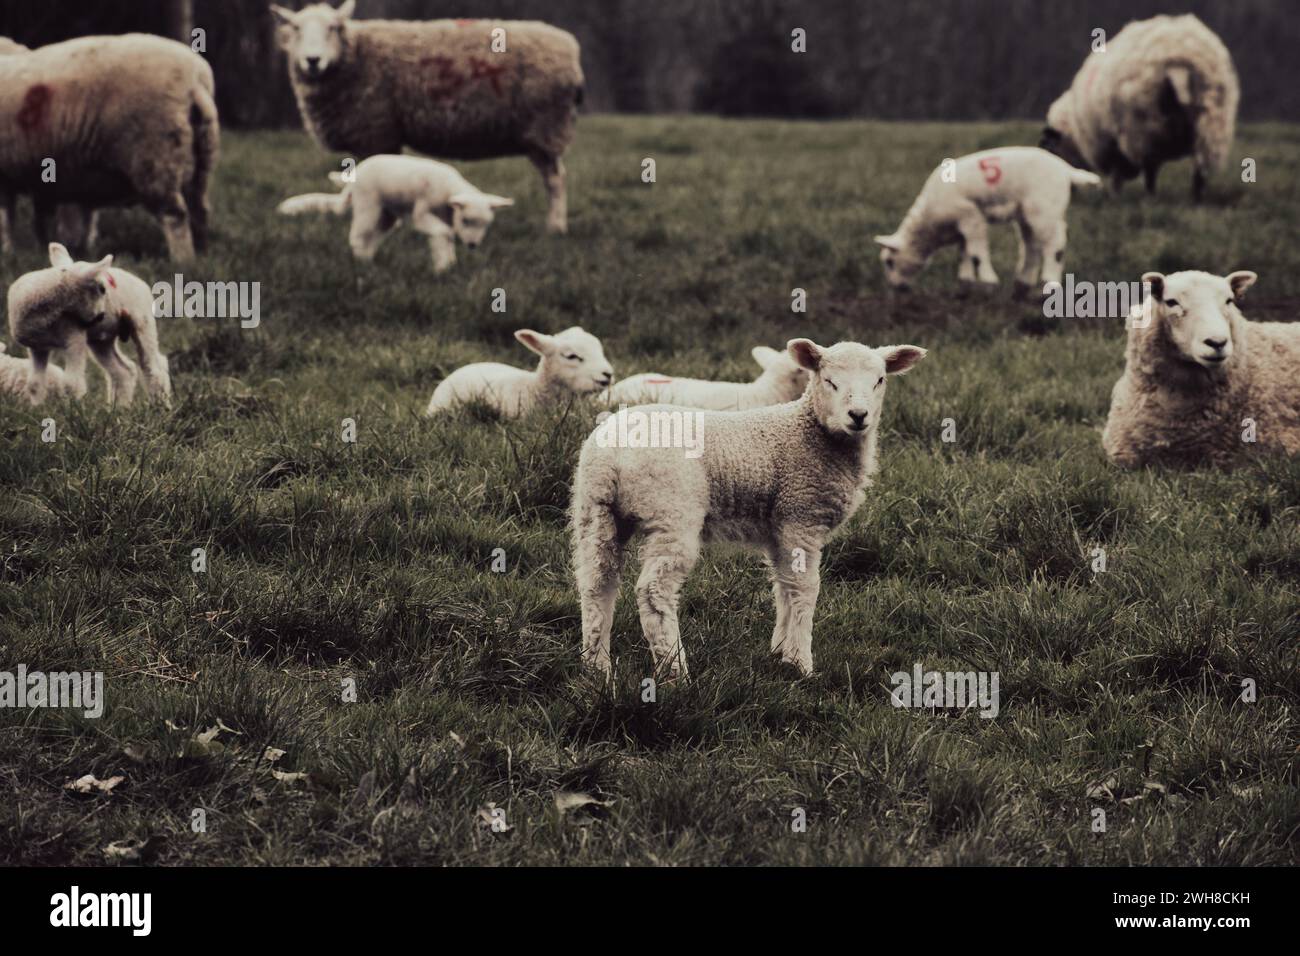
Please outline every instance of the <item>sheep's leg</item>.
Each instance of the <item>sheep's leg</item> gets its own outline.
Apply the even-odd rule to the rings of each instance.
[[[607,507],[585,500],[580,502],[575,515],[575,573],[580,599],[582,622],[582,659],[584,664],[608,676],[611,672],[610,640],[615,607],[624,557],[624,542],[620,539],[616,522]]]
[[[1062,280],[1064,254],[1067,241],[1067,228],[1064,215],[1048,228],[1036,229],[1040,236],[1048,237],[1043,241],[1043,254],[1042,277],[1044,284],[1052,282],[1058,283]]]
[[[29,349],[30,357],[30,366],[27,384],[27,395],[30,402],[33,406],[41,404],[46,397],[48,384],[47,375],[50,354],[49,350]]]
[[[1147,193],[1151,195],[1155,195],[1159,169],[1159,165],[1155,163],[1150,163],[1145,165],[1143,171],[1145,188]]]
[[[0,253],[11,253],[13,249],[12,232],[16,216],[16,195],[4,191],[0,196]]]
[[[777,548],[771,548],[768,556],[772,574],[772,584],[775,615],[775,621],[771,641],[771,651],[784,657],[789,640],[790,604],[789,606],[790,591],[778,572],[783,562],[792,561],[784,552]]]
[[[188,262],[193,260],[195,253],[188,208],[183,195],[179,190],[168,195],[161,201],[154,204],[151,210],[157,218],[164,233],[170,258],[177,262]]]
[[[812,641],[813,618],[820,588],[820,544],[805,543],[799,546],[783,548],[785,564],[775,564],[774,569],[777,584],[784,592],[784,600],[786,604],[785,637],[779,649],[782,659],[793,664],[805,675],[813,672]]]
[[[636,591],[642,629],[653,656],[656,676],[666,673],[666,683],[688,677],[686,657],[680,641],[678,602],[681,588],[699,556],[699,528],[674,532],[657,532],[648,536],[641,549],[642,569],[636,585]]]
[[[33,197],[34,230],[38,243],[43,249],[48,246],[49,242],[57,238],[57,208],[55,204],[49,201]]]
[[[89,352],[87,340],[84,335],[75,335],[66,345],[64,351],[64,367],[65,375],[71,382],[71,393],[78,399],[84,397],[87,391],[87,365]]]
[[[168,361],[159,349],[156,323],[151,315],[142,318],[133,317],[131,327],[131,337],[134,342],[147,396],[151,398],[167,401],[171,392],[171,386]]]
[[[1192,192],[1194,201],[1199,203],[1203,198],[1206,185],[1206,176],[1204,171],[1198,165],[1194,170],[1193,177]]]
[[[412,209],[412,229],[428,236],[433,263],[434,273],[443,273],[456,262],[455,249],[455,236],[453,230],[426,205],[418,204]]]
[[[366,203],[354,203],[349,239],[349,243],[355,258],[364,261],[372,261],[379,247],[397,221],[391,217],[386,217],[383,207]]]
[[[137,374],[136,366],[118,351],[115,339],[91,341],[90,347],[97,361],[104,369],[108,377],[107,400],[110,405],[126,407],[130,405],[134,396]]]
[[[958,279],[996,285],[999,280],[991,264],[988,235],[988,225],[983,215],[977,211],[963,217],[957,226],[964,243],[963,257]]]
[[[1026,297],[1038,281],[1043,259],[1042,243],[1033,228],[1026,221],[1018,221],[1017,235],[1019,243],[1019,252],[1016,279],[1013,294],[1014,299],[1022,299]]]
[[[542,178],[548,197],[547,232],[562,234],[567,233],[567,203],[566,170],[560,157],[541,153],[534,153],[530,157]]]

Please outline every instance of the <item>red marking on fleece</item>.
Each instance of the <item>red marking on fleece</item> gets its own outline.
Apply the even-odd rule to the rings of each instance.
[[[477,57],[471,57],[471,78],[476,80],[487,79],[491,82],[494,94],[499,98],[503,93],[500,78],[505,72],[505,65],[493,65]]]
[[[30,134],[38,130],[45,125],[49,114],[49,108],[52,97],[52,91],[50,87],[44,84],[36,84],[28,89],[16,118],[19,128],[24,132]]]
[[[648,378],[646,380],[647,384],[658,385],[664,385],[669,384],[674,380],[670,378]]]
[[[1000,167],[1000,157],[996,156],[979,160],[978,165],[984,175],[985,181],[989,186],[995,185],[1002,179],[1002,171]]]
[[[111,273],[106,274],[106,278],[108,285],[112,288],[116,289],[116,283]]]

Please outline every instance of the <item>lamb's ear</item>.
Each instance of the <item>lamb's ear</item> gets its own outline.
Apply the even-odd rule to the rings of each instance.
[[[72,265],[74,261],[66,247],[60,243],[56,242],[50,242],[48,248],[48,252],[51,265],[56,267]]]
[[[336,11],[336,15],[338,19],[343,20],[351,19],[355,11],[355,0],[346,0]]]
[[[887,375],[901,374],[906,372],[927,355],[927,350],[919,347],[907,345],[882,347],[878,350],[885,362]]]
[[[462,209],[475,199],[475,194],[462,192],[451,195],[447,201],[449,206],[455,209]]]
[[[751,351],[751,355],[757,364],[765,370],[769,368],[780,359],[781,353],[769,347],[760,345],[755,347]]]
[[[287,26],[291,27],[296,26],[296,13],[283,7],[276,5],[270,5],[270,11],[279,26]]]
[[[491,194],[483,194],[481,198],[486,201],[490,208],[502,208],[514,205],[514,199]]]
[[[527,329],[522,329],[515,332],[515,337],[519,342],[532,351],[542,356],[550,355],[555,349],[553,337],[542,333]]]
[[[901,250],[901,243],[895,235],[876,235],[873,240],[879,245],[892,251],[897,252]]]
[[[800,366],[811,371],[817,371],[821,364],[823,349],[808,338],[791,339],[787,344],[787,350],[793,360]]]
[[[1151,292],[1151,296],[1157,301],[1162,299],[1164,290],[1165,278],[1163,274],[1156,272],[1147,272],[1142,275],[1141,281],[1148,286]]]
[[[1235,299],[1239,301],[1243,299],[1245,292],[1257,281],[1258,277],[1256,273],[1249,271],[1237,271],[1225,277],[1231,288]]]

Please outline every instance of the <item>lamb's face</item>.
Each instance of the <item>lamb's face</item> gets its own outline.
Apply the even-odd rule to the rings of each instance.
[[[1150,287],[1155,314],[1162,329],[1184,360],[1212,370],[1224,367],[1233,354],[1235,346],[1233,331],[1242,318],[1236,306],[1257,277],[1254,272],[1235,272],[1224,278],[1196,270],[1164,275],[1152,272],[1141,277]]]
[[[918,255],[903,242],[896,234],[889,236],[876,236],[874,241],[881,246],[880,259],[887,283],[893,288],[900,291],[908,291],[911,281],[924,267],[926,259]]]
[[[825,349],[806,339],[794,339],[786,347],[793,360],[812,373],[811,400],[814,411],[821,425],[832,434],[861,439],[879,422],[888,375],[904,373],[925,356],[926,350],[909,345],[872,348],[856,343],[843,342]]]
[[[763,369],[762,379],[779,383],[781,392],[787,402],[802,395],[806,390],[810,375],[809,371],[796,363],[787,352],[781,352],[766,346],[757,346],[751,350],[751,355]]]
[[[496,209],[513,205],[513,199],[482,193],[457,193],[448,201],[452,211],[452,227],[455,234],[468,248],[475,248],[481,243],[494,219]]]
[[[351,18],[355,5],[354,0],[347,0],[337,11],[324,3],[314,4],[296,12],[277,6],[270,7],[278,23],[277,39],[300,78],[310,81],[321,79],[343,59],[347,50],[347,21]]]
[[[568,390],[578,394],[598,392],[610,386],[614,379],[613,368],[604,355],[602,345],[596,337],[575,326],[555,335],[547,335],[525,329],[515,332],[516,338],[529,349],[542,356],[544,373]]]
[[[51,243],[48,250],[52,268],[41,271],[48,274],[48,295],[46,301],[84,328],[97,326],[104,321],[109,308],[109,293],[114,284],[110,269],[114,257],[110,255],[95,263],[73,260],[67,249],[60,243]]]

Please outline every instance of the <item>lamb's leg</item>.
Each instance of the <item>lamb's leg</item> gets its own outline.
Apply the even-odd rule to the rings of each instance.
[[[134,317],[131,321],[130,333],[135,346],[146,392],[149,397],[167,402],[171,393],[171,386],[168,361],[159,349],[156,323],[151,314],[143,317]]]
[[[136,366],[118,351],[115,338],[90,342],[90,347],[96,359],[106,372],[108,379],[107,399],[110,405],[125,407],[130,405],[134,396],[137,374]]]
[[[654,532],[648,535],[641,549],[642,568],[636,587],[642,629],[653,656],[656,675],[666,674],[666,683],[688,677],[686,658],[681,643],[677,608],[680,590],[700,554],[699,527],[679,530]]]
[[[813,659],[811,651],[813,620],[820,587],[820,568],[821,546],[814,542],[806,541],[800,544],[791,544],[781,549],[787,557],[784,566],[775,564],[774,571],[778,584],[785,591],[786,611],[786,637],[780,649],[782,659],[793,664],[805,675],[813,672]],[[789,556],[796,554],[799,560],[790,560]]]
[[[355,258],[364,261],[372,261],[379,247],[397,221],[391,217],[386,218],[382,206],[359,202],[354,202],[349,237],[349,243]]]
[[[584,664],[608,676],[611,672],[610,640],[615,607],[624,556],[624,543],[620,538],[615,520],[607,507],[595,502],[581,500],[576,509],[574,523],[574,563],[582,614],[582,659]]]
[[[1019,243],[1019,252],[1017,270],[1013,296],[1017,300],[1025,298],[1033,288],[1038,280],[1043,258],[1042,242],[1029,224],[1022,220],[1017,222],[1017,235]]]
[[[533,153],[530,157],[542,178],[548,197],[547,231],[559,234],[567,233],[567,203],[566,172],[561,157],[540,153]]]
[[[963,260],[959,272],[959,279],[996,285],[999,280],[991,264],[988,235],[988,223],[982,214],[976,210],[962,218],[958,225],[964,244]]]
[[[169,256],[173,261],[183,263],[193,261],[195,253],[193,239],[190,226],[189,212],[183,195],[179,190],[166,196],[162,201],[152,204],[151,211],[158,219],[166,240]]]
[[[434,273],[443,273],[456,262],[455,249],[455,236],[453,230],[425,204],[417,204],[412,211],[412,229],[428,236],[433,263]]]
[[[84,335],[76,335],[68,342],[64,350],[64,369],[66,378],[72,383],[71,392],[74,397],[79,399],[84,397],[88,388],[86,371],[89,353],[88,344]]]
[[[789,604],[790,592],[788,587],[783,583],[782,576],[777,572],[783,562],[789,562],[790,558],[779,549],[774,548],[769,551],[768,557],[772,573],[772,583],[775,619],[771,642],[771,653],[785,655],[789,639]]]
[[[47,378],[50,353],[49,350],[29,349],[30,357],[30,366],[27,384],[27,396],[33,407],[40,404],[46,399],[48,383]]]
[[[1060,282],[1063,274],[1063,262],[1067,239],[1067,226],[1063,215],[1050,225],[1035,226],[1035,230],[1043,240],[1043,254],[1042,277],[1043,283]]]

